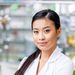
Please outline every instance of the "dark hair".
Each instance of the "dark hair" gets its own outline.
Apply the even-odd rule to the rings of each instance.
[[[54,11],[49,9],[45,9],[45,10],[40,11],[35,14],[32,19],[32,26],[31,24],[33,30],[33,22],[36,20],[43,18],[48,18],[48,19],[53,21],[55,25],[55,28],[58,29],[59,29],[60,25],[60,20],[58,14]],[[33,61],[34,61],[36,57],[37,59],[38,54],[39,56],[40,50],[38,48],[34,53],[29,56],[26,60],[18,71],[16,71],[15,75],[24,75],[25,72],[28,67],[32,62]]]
[[[45,9],[45,10],[40,11],[35,14],[32,19],[32,26],[31,24],[32,27],[31,28],[33,29],[33,23],[34,21],[42,18],[46,18],[53,21],[56,29],[59,29],[60,25],[60,19],[58,15],[55,11],[49,9]]]

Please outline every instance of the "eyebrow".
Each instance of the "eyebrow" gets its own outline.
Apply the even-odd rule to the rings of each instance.
[[[47,26],[42,29],[50,28],[51,27]]]
[[[38,30],[38,28],[33,28],[33,30]]]
[[[49,26],[45,26],[47,27],[43,27],[43,29],[50,28]],[[33,28],[34,30],[38,30],[38,28]]]

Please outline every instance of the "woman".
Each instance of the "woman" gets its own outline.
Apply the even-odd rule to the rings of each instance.
[[[61,52],[61,50],[57,45],[57,40],[59,39],[61,31],[60,20],[58,14],[52,10],[48,9],[47,9],[40,11],[35,14],[32,19],[32,30],[34,42],[38,49],[38,50],[31,55],[25,60],[25,57],[23,60],[20,65],[20,66],[15,74],[16,75],[72,75],[73,71],[73,68],[71,60]]]

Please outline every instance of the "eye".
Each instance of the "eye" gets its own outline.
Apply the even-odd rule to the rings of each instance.
[[[45,29],[45,33],[49,33],[50,31],[50,29]]]
[[[39,32],[35,30],[34,32],[33,30],[33,33],[38,34]]]

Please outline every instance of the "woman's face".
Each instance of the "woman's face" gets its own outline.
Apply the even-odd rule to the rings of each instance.
[[[43,51],[52,50],[55,46],[56,48],[57,39],[59,36],[61,29],[60,31],[60,27],[58,30],[55,29],[54,22],[45,18],[46,19],[39,19],[34,21],[33,24],[33,37],[35,45],[42,51],[45,50]]]

